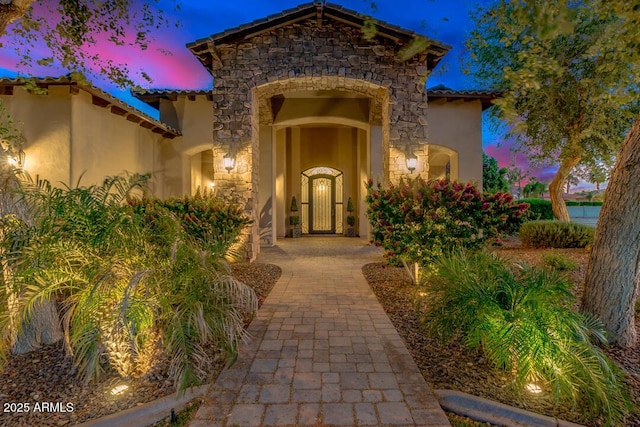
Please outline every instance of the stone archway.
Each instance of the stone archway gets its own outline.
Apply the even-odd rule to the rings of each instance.
[[[366,99],[368,104],[368,113],[365,123],[359,126],[368,130],[368,139],[372,136],[380,146],[379,150],[383,157],[378,160],[381,178],[388,179],[390,175],[389,89],[369,82],[353,79],[325,76],[327,77],[310,77],[290,78],[269,83],[251,89],[250,98],[250,126],[242,126],[242,123],[226,126],[226,121],[230,118],[228,110],[217,115],[216,127],[223,127],[218,131],[214,131],[214,140],[213,149],[215,184],[217,189],[234,198],[245,207],[245,212],[252,218],[253,223],[246,236],[248,257],[252,258],[258,253],[260,241],[264,244],[273,244],[279,231],[275,223],[277,203],[278,198],[282,199],[282,194],[276,194],[275,183],[272,182],[275,171],[275,157],[270,157],[269,152],[273,150],[276,110],[282,101],[280,97],[284,94],[305,91],[329,91],[356,94]],[[234,169],[230,172],[225,169],[224,157],[232,157],[235,162]],[[337,122],[341,121],[339,117],[334,117],[333,121]],[[269,182],[269,186],[261,185],[261,182]],[[281,200],[280,211],[285,209]],[[312,123],[315,118],[305,118]],[[401,171],[395,171],[395,175],[400,175]],[[344,122],[349,122],[350,118],[345,118]],[[248,103],[242,106],[245,110]],[[317,118],[317,122],[323,121]],[[279,218],[283,218],[281,212]]]
[[[265,232],[266,216],[277,210],[276,193],[261,194],[260,183],[274,174],[263,166],[274,163],[265,160],[265,147],[272,147],[278,116],[287,103],[287,94],[302,93],[315,99],[336,93],[345,98],[353,94],[351,102],[367,114],[352,118],[346,108],[332,115],[363,121],[369,129],[367,138],[380,142],[379,174],[374,177],[387,182],[396,182],[409,173],[406,160],[410,155],[418,160],[414,175],[428,177],[426,114],[427,96],[421,76],[425,68],[426,54],[420,54],[408,61],[400,63],[396,61],[399,45],[385,38],[363,43],[358,28],[331,21],[318,26],[314,20],[266,30],[259,36],[238,41],[222,38],[226,42],[208,48],[212,55],[213,93],[213,145],[216,188],[240,202],[254,222],[246,234],[247,257],[253,259],[259,251],[260,239],[265,244],[272,244],[276,238],[277,226]],[[224,166],[224,157],[234,157],[235,167],[229,174]],[[285,57],[276,53],[294,46],[296,53]],[[271,207],[260,203],[261,195],[263,200],[271,198]],[[314,112],[315,117],[327,114]]]

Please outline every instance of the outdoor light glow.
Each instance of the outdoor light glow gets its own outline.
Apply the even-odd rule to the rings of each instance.
[[[231,157],[227,156],[223,158],[224,167],[228,172],[229,173],[234,168],[235,164],[235,159]]]
[[[416,169],[417,163],[417,158],[413,157],[406,159],[408,171],[409,170],[412,174],[415,169]]]
[[[115,387],[110,391],[111,395],[119,395],[121,394],[129,388],[129,386],[124,384],[122,384]]]
[[[526,386],[526,390],[531,393],[534,394],[538,394],[542,393],[542,388],[538,385],[534,383],[528,383]]]
[[[8,156],[7,159],[8,164],[13,167],[18,168],[23,168],[25,163],[25,153],[23,150],[19,150],[17,156]]]
[[[236,159],[227,155],[222,160],[224,164],[224,168],[226,169],[228,173],[231,173],[231,169],[236,165]]]

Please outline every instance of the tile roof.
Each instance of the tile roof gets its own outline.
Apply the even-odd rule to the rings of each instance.
[[[159,108],[159,103],[161,99],[176,101],[179,96],[185,96],[191,99],[195,98],[197,96],[205,95],[211,101],[212,93],[211,89],[197,90],[164,89],[158,88],[148,89],[142,91],[131,91],[132,95],[138,99],[157,109]]]
[[[492,101],[495,99],[500,97],[503,93],[502,91],[490,90],[454,90],[443,85],[438,85],[427,89],[428,100],[436,100],[441,99],[449,102],[457,100],[469,101],[476,100],[481,100],[483,110],[488,108],[493,105]]]
[[[110,111],[116,115],[125,116],[126,119],[163,136],[167,138],[172,138],[182,135],[180,131],[169,126],[153,118],[145,113],[109,94],[101,89],[89,84],[80,83],[67,76],[54,77],[48,76],[47,77],[15,78],[0,78],[0,93],[5,95],[13,93],[13,87],[18,86],[23,86],[31,82],[39,87],[58,86],[68,86],[77,90],[82,90],[92,95],[92,100],[93,104],[105,108],[110,107]]]

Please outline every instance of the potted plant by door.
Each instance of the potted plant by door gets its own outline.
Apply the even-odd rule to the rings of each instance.
[[[290,209],[291,213],[289,217],[290,231],[290,237],[297,238],[301,237],[301,229],[300,224],[301,226],[300,216],[297,214],[298,210],[297,202],[295,196],[293,196],[291,202]]]
[[[353,201],[351,197],[349,197],[347,205],[347,210],[348,214],[346,218],[347,224],[348,225],[347,230],[347,237],[355,237],[356,235],[355,229],[356,219],[355,215],[353,213],[355,209]]]

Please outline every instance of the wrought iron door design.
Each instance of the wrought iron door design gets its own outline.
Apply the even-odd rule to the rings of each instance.
[[[301,181],[302,234],[341,234],[343,230],[343,172],[327,167],[315,167],[302,172]]]
[[[327,175],[317,175],[310,178],[309,183],[309,190],[310,196],[309,207],[310,211],[309,226],[309,232],[313,234],[330,233],[335,233],[335,208],[334,204],[335,196],[335,178]]]

